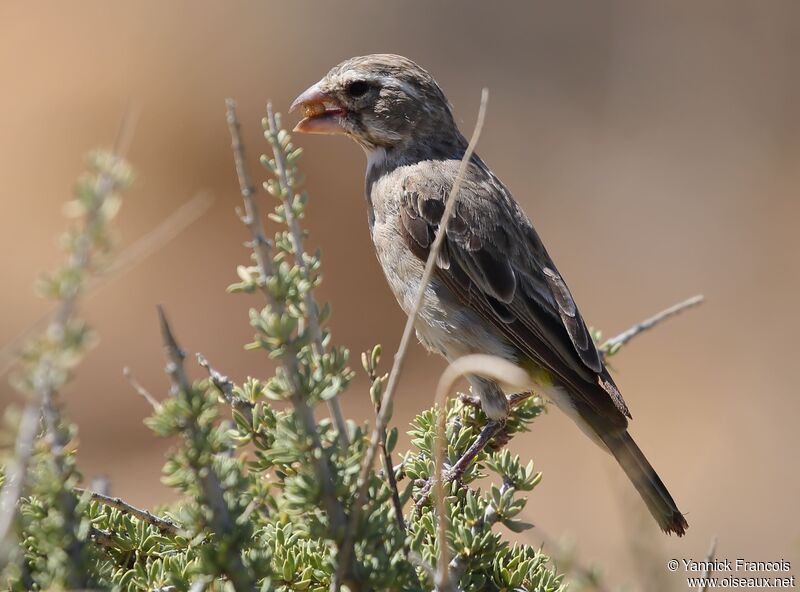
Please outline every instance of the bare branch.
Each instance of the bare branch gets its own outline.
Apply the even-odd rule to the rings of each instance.
[[[387,433],[385,429],[381,437],[381,445],[384,468],[381,472],[381,476],[386,478],[388,484],[391,492],[391,497],[395,512],[396,521],[402,533],[406,534],[406,526],[395,472],[392,459],[391,453],[387,445]],[[380,347],[376,346],[371,352],[362,352],[362,364],[367,373],[371,384],[370,395],[372,396],[373,389],[379,388],[383,379],[377,374],[376,364],[380,354]],[[376,418],[380,411],[380,401],[375,402],[375,410]]]
[[[274,301],[266,286],[266,279],[273,275],[271,245],[266,236],[261,219],[258,205],[255,199],[256,191],[246,167],[245,153],[240,133],[240,126],[235,109],[235,102],[231,99],[226,99],[226,117],[232,141],[232,148],[237,176],[245,208],[245,213],[242,220],[250,232],[252,241],[251,245],[254,253],[261,278],[260,286],[271,305],[280,313],[283,309],[283,305]]]
[[[481,101],[476,125],[467,148],[464,154],[445,207],[434,242],[431,247],[415,301],[406,323],[381,402],[381,409],[372,432],[370,444],[360,469],[356,499],[353,505],[345,540],[340,553],[337,571],[331,586],[332,592],[336,592],[340,590],[344,566],[348,565],[353,549],[354,535],[366,497],[369,474],[373,467],[379,444],[393,410],[393,400],[413,332],[416,319],[423,302],[426,290],[434,270],[435,262],[442,247],[448,224],[455,206],[466,169],[471,159],[483,126],[488,100],[488,89],[484,88],[481,95]]]
[[[281,198],[283,206],[283,211],[290,233],[290,237],[294,251],[296,263],[307,280],[311,279],[307,264],[304,258],[305,253],[302,235],[298,222],[294,215],[293,202],[296,192],[293,181],[288,175],[285,154],[278,137],[279,129],[271,102],[267,103],[267,114],[269,131],[268,139],[272,147],[278,177],[281,188]],[[319,318],[319,308],[311,290],[305,290],[304,301],[315,354],[321,358],[325,352]],[[340,444],[344,447],[349,446],[349,438],[346,424],[337,395],[326,401],[340,440]]]
[[[698,592],[705,592],[708,590],[709,586],[708,580],[714,572],[712,566],[715,556],[718,537],[716,535],[712,538],[707,557],[706,564],[706,568],[702,576],[701,582],[698,586]]]
[[[157,410],[162,404],[137,381],[129,367],[125,367],[123,370],[123,374],[135,392],[147,401],[154,410]]]
[[[620,334],[614,337],[609,339],[598,348],[600,352],[603,356],[609,356],[614,354],[624,345],[639,334],[654,327],[664,321],[702,303],[704,300],[704,295],[697,295],[668,308],[657,314],[637,324]]]
[[[141,509],[134,506],[117,497],[111,497],[97,492],[91,491],[81,488],[73,488],[78,495],[82,495],[88,493],[93,500],[126,513],[157,528],[160,532],[172,535],[177,535],[180,531],[180,527],[169,519],[159,517],[146,510]]]
[[[234,392],[234,384],[227,376],[222,374],[213,368],[205,357],[200,353],[196,353],[198,364],[208,372],[211,382],[224,397],[229,404],[247,418],[248,422],[252,423],[252,418],[253,404],[237,396]]]

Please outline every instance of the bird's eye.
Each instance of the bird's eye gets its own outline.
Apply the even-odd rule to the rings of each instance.
[[[369,89],[369,84],[362,80],[357,80],[352,82],[348,85],[346,90],[348,95],[353,98],[357,98],[362,96],[366,94]]]

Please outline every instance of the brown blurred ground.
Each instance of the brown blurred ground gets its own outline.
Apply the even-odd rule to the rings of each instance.
[[[248,299],[224,294],[236,264],[245,261],[244,231],[233,212],[238,200],[223,113],[223,98],[237,98],[254,169],[265,146],[258,127],[268,96],[283,111],[293,97],[343,58],[377,51],[407,54],[428,68],[443,85],[466,129],[471,128],[482,85],[492,89],[488,121],[479,150],[532,216],[589,321],[610,334],[688,295],[702,291],[709,303],[637,340],[614,363],[619,384],[634,414],[633,432],[687,514],[691,527],[685,540],[659,539],[652,524],[624,515],[641,509],[617,467],[555,411],[512,445],[546,474],[529,505],[529,519],[552,538],[571,533],[583,558],[606,562],[611,581],[637,583],[626,541],[632,527],[637,539],[658,539],[658,557],[703,557],[713,533],[720,535],[720,556],[800,561],[797,361],[800,188],[800,2],[597,2],[588,0],[556,3],[340,3],[169,2],[0,3],[0,170],[2,174],[0,343],[8,341],[46,310],[29,289],[40,271],[54,267],[58,255],[54,239],[64,225],[60,212],[87,149],[110,142],[129,100],[140,113],[129,155],[139,177],[119,219],[122,246],[140,237],[199,189],[209,189],[218,199],[210,212],[169,246],[99,292],[84,308],[102,339],[65,395],[71,416],[81,425],[81,460],[86,475],[109,474],[116,493],[146,505],[166,499],[158,476],[165,443],[155,440],[140,422],[148,409],[122,379],[121,367],[131,365],[142,383],[158,394],[166,388],[153,306],[165,304],[184,343],[238,379],[267,372],[264,357],[240,349],[251,334],[246,318]],[[404,319],[385,286],[370,246],[362,194],[363,155],[343,138],[300,138],[312,201],[309,221],[315,245],[324,246],[325,282],[321,296],[333,302],[335,339],[357,353],[377,341],[394,350]],[[416,410],[429,404],[441,361],[415,348],[402,385],[396,420],[402,427]],[[345,408],[354,418],[367,419],[364,383],[359,380],[345,397]],[[13,397],[4,383],[2,401]]]

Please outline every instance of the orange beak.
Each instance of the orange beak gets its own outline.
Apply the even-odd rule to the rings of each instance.
[[[296,98],[289,109],[290,113],[301,108],[304,117],[294,128],[295,132],[314,134],[344,134],[345,131],[342,126],[342,120],[346,113],[343,107],[329,95],[321,91],[319,82],[309,88]]]

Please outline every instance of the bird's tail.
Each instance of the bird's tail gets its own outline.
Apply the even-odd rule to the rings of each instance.
[[[605,443],[641,496],[650,512],[664,532],[682,536],[688,528],[688,524],[665,486],[638,446],[626,430],[615,434],[602,437]]]

